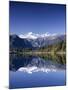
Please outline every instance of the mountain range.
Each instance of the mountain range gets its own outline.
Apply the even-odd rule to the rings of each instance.
[[[39,35],[41,34],[34,34],[31,32],[27,33],[29,34],[21,35],[16,35],[14,34],[10,35],[10,48],[39,48],[44,46],[51,45],[55,43],[57,43],[61,41],[64,41],[65,39],[65,35],[51,34],[46,33],[44,34]]]
[[[19,38],[19,36],[15,35],[10,35],[10,48],[32,48],[32,45],[28,40]]]

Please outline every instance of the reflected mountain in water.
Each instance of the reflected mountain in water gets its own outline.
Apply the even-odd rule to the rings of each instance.
[[[19,71],[28,72],[26,73],[32,74],[34,72],[39,72],[39,71],[48,73],[48,72],[52,71],[50,72],[56,72],[56,68],[49,68],[43,67],[45,68],[41,67],[43,68],[39,68],[35,66],[31,67],[22,67],[19,69],[17,70]]]
[[[53,56],[53,57],[49,55],[43,56],[44,55],[40,56],[24,56],[10,55],[10,71],[19,71],[26,72],[31,74],[31,73],[40,71],[48,73],[49,72],[55,72],[59,70],[65,70],[66,66],[65,68],[65,57],[63,56],[64,57],[60,56],[56,55],[58,56]]]

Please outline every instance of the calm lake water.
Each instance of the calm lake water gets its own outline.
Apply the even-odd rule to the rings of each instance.
[[[61,55],[51,55],[53,56],[49,55],[34,56],[32,55],[33,56],[29,55],[31,56],[25,55],[26,56],[16,55],[10,55],[10,65],[9,80],[9,88],[13,89],[14,88],[26,88],[37,87],[41,87],[56,86],[62,86],[66,84],[66,72],[65,74],[66,68],[66,59],[64,55],[60,56]]]

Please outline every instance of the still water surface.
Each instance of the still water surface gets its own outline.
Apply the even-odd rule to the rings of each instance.
[[[10,55],[10,66],[9,81],[9,88],[25,88],[38,87],[53,86],[60,86],[65,85],[66,81],[65,75],[66,73],[65,74],[66,68],[66,61],[65,56],[55,55],[53,56],[49,55],[43,56],[45,55],[37,56],[31,56],[33,55],[29,56],[25,55],[26,56]]]

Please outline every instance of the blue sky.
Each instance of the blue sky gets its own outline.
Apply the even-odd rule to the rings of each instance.
[[[65,33],[65,25],[66,11],[66,7],[65,5],[53,4],[47,4],[33,3],[17,2],[10,1],[9,16],[10,22],[9,20],[10,29],[10,33],[17,34],[24,34],[30,32],[42,34],[47,32],[52,33],[56,33],[61,34]]]

